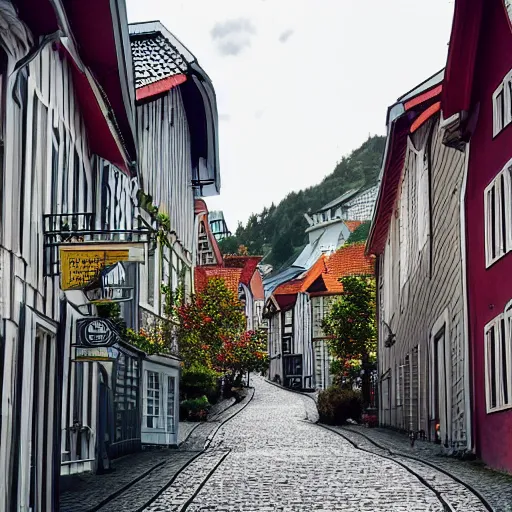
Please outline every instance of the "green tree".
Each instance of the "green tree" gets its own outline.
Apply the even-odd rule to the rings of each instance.
[[[364,372],[362,380],[362,393],[365,404],[370,402],[370,368],[371,358],[375,356],[377,341],[377,334],[375,314],[375,279],[371,276],[348,276],[339,279],[343,286],[343,291],[340,296],[332,305],[322,324],[323,331],[330,337],[329,343],[331,352],[337,360],[338,367],[346,373],[354,365],[354,361],[360,361],[361,368]]]
[[[207,285],[203,291],[191,297],[191,302],[176,306],[178,325],[177,330],[179,353],[185,367],[199,364],[208,368],[213,368],[216,356],[222,348],[225,339],[234,339],[245,329],[245,318],[241,303],[232,291],[228,289],[223,279],[215,278],[208,281]]]
[[[223,239],[218,243],[220,251],[224,255],[236,254],[240,244],[238,238],[235,236],[230,236]]]
[[[353,231],[347,240],[345,244],[351,244],[353,243],[366,241],[368,239],[371,222],[364,222]]]

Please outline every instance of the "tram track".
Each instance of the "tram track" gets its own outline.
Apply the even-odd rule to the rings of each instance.
[[[426,466],[431,469],[440,473],[451,480],[464,487],[488,512],[494,512],[494,510],[487,500],[477,491],[473,487],[434,464],[416,457],[400,453],[396,453],[380,445],[369,437],[363,434],[350,429],[350,433],[359,436],[375,446],[378,449],[387,452],[387,455],[364,448],[348,436],[338,430],[317,422],[309,422],[315,426],[334,433],[348,442],[356,449],[375,456],[388,460],[397,464],[414,476],[426,487],[433,492],[443,508],[444,512],[452,512],[455,510],[449,501],[445,498],[444,493],[429,482],[420,472],[415,470],[410,465],[399,459],[404,459],[412,461],[417,464]]]
[[[228,422],[244,410],[251,402],[254,397],[254,388],[250,388],[250,392],[245,399],[243,405],[234,412],[219,422],[206,438],[202,449],[197,451],[191,450],[194,455],[181,466],[163,486],[159,486],[159,490],[137,508],[133,508],[134,512],[141,512],[154,503],[162,494],[166,492],[183,473],[198,459],[206,453],[212,451],[210,447],[220,429]],[[94,512],[108,510],[113,505],[116,500],[121,499],[126,494],[134,490],[136,486],[142,486],[146,478],[150,477],[155,472],[165,470],[165,466],[169,461],[162,461],[152,467],[113,493],[89,510],[88,512]],[[198,494],[207,481],[214,473],[227,456],[231,450],[226,450],[220,461],[211,472],[202,480],[194,497]],[[229,406],[223,413],[231,409],[236,405],[236,403]],[[191,504],[194,498],[185,503],[187,507]],[[180,446],[186,442],[192,433],[190,433]],[[213,418],[217,419],[223,414],[221,413]],[[180,453],[184,453],[183,449]]]

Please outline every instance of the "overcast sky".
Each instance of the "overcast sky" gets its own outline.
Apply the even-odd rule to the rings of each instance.
[[[239,220],[245,222],[250,214],[279,201],[289,192],[315,184],[332,171],[337,161],[364,142],[370,134],[384,134],[386,109],[396,98],[445,66],[453,9],[453,0],[289,0],[127,0],[129,22],[159,20],[191,50],[212,80],[217,94],[220,130],[221,195],[207,200],[210,210],[223,209],[230,228],[233,232]]]

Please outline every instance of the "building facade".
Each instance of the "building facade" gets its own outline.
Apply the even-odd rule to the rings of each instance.
[[[462,198],[463,214],[465,218],[464,262],[469,315],[468,333],[470,346],[468,365],[472,376],[473,420],[473,448],[486,464],[499,470],[512,471],[512,440],[510,433],[512,426],[512,323],[511,319],[512,239],[510,208],[512,194],[511,165],[511,120],[512,32],[510,3],[501,0],[477,1],[465,0],[455,2],[455,12],[450,43],[445,84],[442,99],[442,108],[446,129],[445,144],[464,150],[467,156],[467,174]]]
[[[470,407],[466,352],[466,325],[462,254],[463,226],[460,213],[460,191],[464,180],[465,153],[443,145],[444,130],[440,127],[439,110],[444,72],[440,72],[401,98],[388,111],[388,137],[379,193],[367,247],[369,252],[378,256],[378,314],[379,330],[378,359],[380,379],[380,422],[440,442],[447,451],[467,451],[470,447]]]

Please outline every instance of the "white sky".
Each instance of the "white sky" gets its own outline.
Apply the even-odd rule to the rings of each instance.
[[[230,230],[235,231],[238,220],[245,222],[250,214],[279,201],[290,192],[315,184],[332,171],[337,161],[364,142],[370,134],[384,134],[386,110],[398,97],[445,66],[453,9],[453,0],[240,0],[127,0],[129,22],[159,20],[191,50],[212,80],[217,94],[220,130],[221,195],[207,200],[210,210],[223,209]]]

